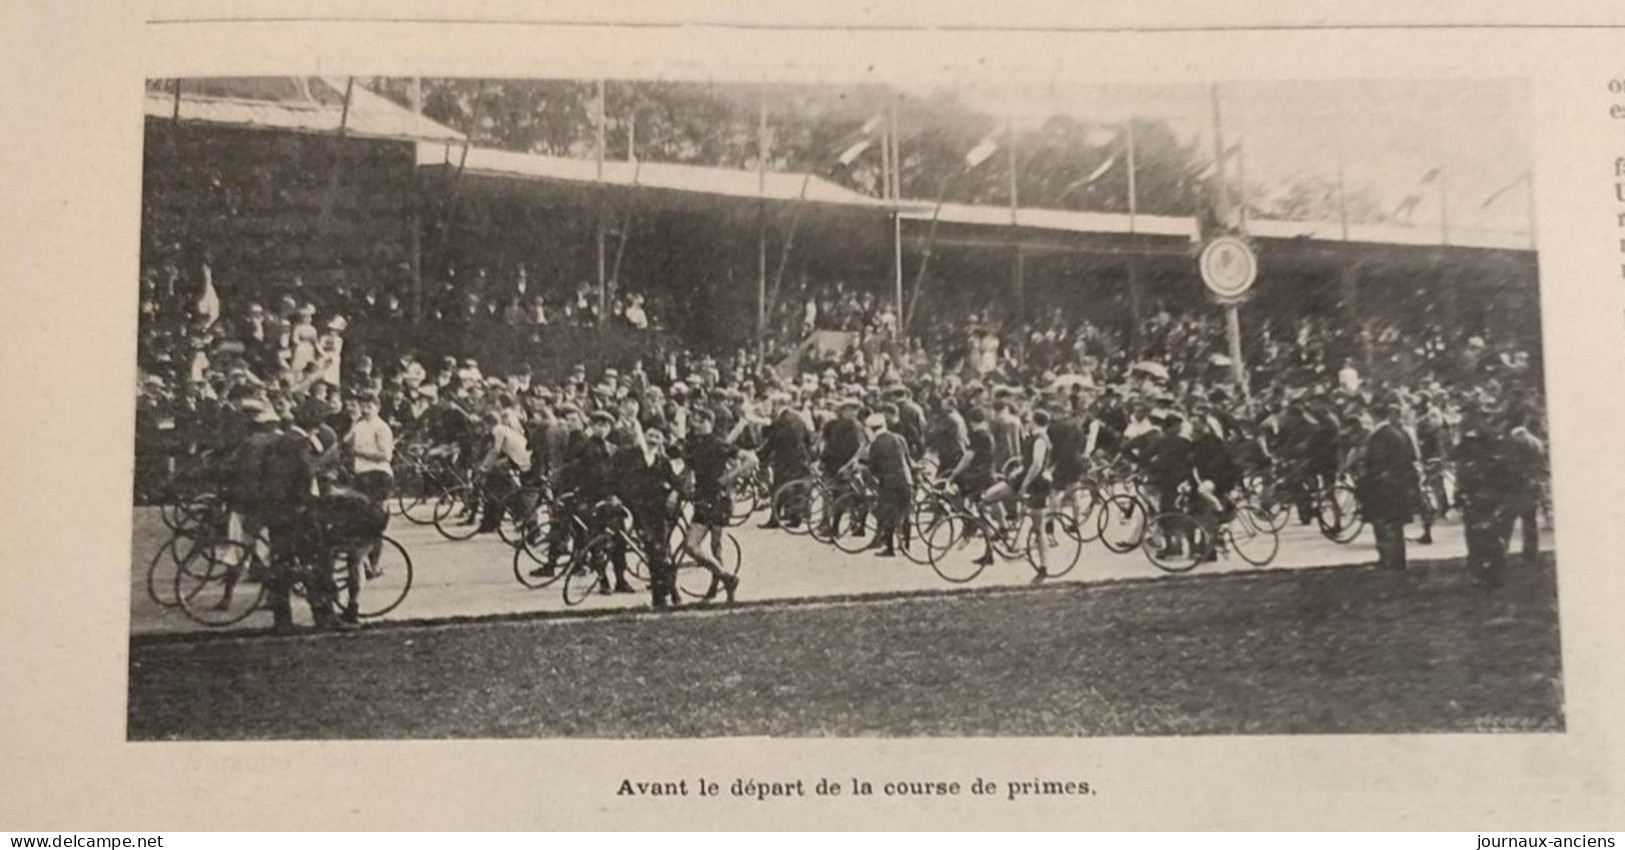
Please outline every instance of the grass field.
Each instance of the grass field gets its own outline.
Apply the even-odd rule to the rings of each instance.
[[[1417,565],[1403,575],[1345,568],[1066,587],[826,606],[750,607],[723,613],[502,622],[375,630],[320,638],[133,642],[131,650],[128,735],[133,740],[330,738],[836,736],[1023,736],[1558,731],[1564,728],[1554,570],[1549,558],[1541,567],[1519,570],[1497,591],[1482,590],[1453,562]]]

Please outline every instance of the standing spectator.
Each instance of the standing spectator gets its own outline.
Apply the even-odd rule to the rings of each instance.
[[[1418,491],[1416,476],[1417,456],[1414,445],[1403,429],[1400,421],[1401,409],[1396,402],[1384,400],[1377,405],[1373,413],[1381,420],[1366,442],[1361,473],[1357,481],[1357,496],[1361,513],[1372,525],[1378,548],[1379,566],[1390,569],[1404,569],[1406,565],[1406,542],[1403,528],[1413,519],[1415,495]]]

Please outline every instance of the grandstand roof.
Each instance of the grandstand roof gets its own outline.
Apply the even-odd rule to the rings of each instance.
[[[1195,218],[1189,217],[1142,215],[1130,216],[1126,214],[1026,208],[1018,208],[1013,214],[1008,206],[944,203],[940,215],[941,223],[973,225],[1008,226],[1071,232],[1108,234],[1112,233],[1186,237],[1193,240],[1199,236]],[[924,204],[922,208],[902,213],[904,218],[928,221],[934,216],[931,204]]]
[[[347,136],[404,141],[460,142],[464,137],[456,131],[420,115],[358,85],[353,87],[348,118],[343,118],[345,80],[315,77],[281,77],[277,78],[209,78],[181,80],[179,120],[184,123],[198,123],[299,132],[336,133],[343,119]],[[170,119],[175,117],[175,96],[172,90],[148,90],[145,99],[145,113],[149,118]]]
[[[891,210],[896,206],[805,173],[769,172],[761,176],[757,171],[681,164],[649,162],[604,161],[601,181],[596,159],[562,157],[470,147],[464,164],[461,144],[419,144],[418,151],[419,166],[457,169],[461,164],[465,174],[588,186],[601,183],[620,188],[640,188],[750,200],[761,199],[792,202],[804,199],[810,203],[876,210]]]
[[[1200,239],[1200,228],[1195,217],[1146,215],[1024,208],[1012,212],[1008,206],[943,203],[939,221],[945,224],[1018,228],[1105,236],[1114,234],[1187,238],[1192,241]],[[1247,232],[1252,238],[1262,240],[1299,240],[1376,245],[1468,248],[1519,251],[1534,250],[1528,231],[1497,231],[1477,229],[1450,230],[1447,242],[1440,226],[1380,225],[1351,225],[1346,240],[1339,222],[1310,222],[1256,219],[1247,222]],[[902,213],[903,219],[929,221],[934,213],[928,203]]]

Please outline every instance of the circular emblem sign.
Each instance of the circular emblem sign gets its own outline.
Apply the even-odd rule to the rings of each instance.
[[[1230,300],[1239,298],[1247,293],[1256,281],[1258,268],[1256,255],[1248,243],[1238,237],[1225,236],[1214,239],[1204,246],[1198,258],[1199,267],[1204,283],[1218,298]]]

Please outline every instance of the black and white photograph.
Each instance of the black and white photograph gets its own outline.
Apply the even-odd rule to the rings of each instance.
[[[1530,84],[1522,78],[1140,79],[1006,73],[786,82],[746,70],[706,77],[195,76],[147,78],[141,100],[140,261],[105,297],[135,310],[126,740],[937,738],[1564,733],[1565,729]]]

